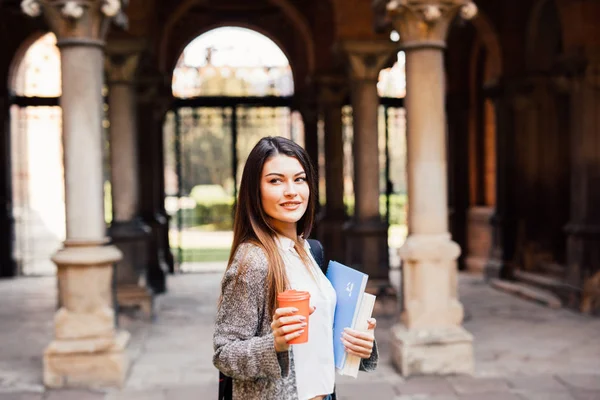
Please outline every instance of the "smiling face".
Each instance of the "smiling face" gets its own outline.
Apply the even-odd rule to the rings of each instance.
[[[288,236],[293,235],[295,240],[296,224],[303,216],[306,211],[310,194],[310,190],[306,178],[306,173],[300,163],[296,158],[283,155],[276,155],[265,162],[262,172],[260,187],[262,206],[266,214],[270,217],[272,226],[278,231]]]

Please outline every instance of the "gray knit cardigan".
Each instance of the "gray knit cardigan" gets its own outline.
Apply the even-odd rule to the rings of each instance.
[[[298,400],[292,351],[277,353],[274,346],[274,337],[270,326],[271,322],[266,299],[266,280],[268,268],[268,260],[262,249],[256,245],[245,243],[238,247],[231,266],[224,275],[221,288],[222,300],[218,309],[213,340],[214,351],[213,364],[224,374],[233,378],[233,400]],[[361,371],[374,371],[379,357],[376,344],[371,357],[361,362]],[[246,266],[246,273],[236,279],[237,273],[242,264]]]

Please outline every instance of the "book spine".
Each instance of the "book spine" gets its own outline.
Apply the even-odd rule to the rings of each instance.
[[[366,293],[364,293],[362,297],[357,315],[357,320],[353,328],[354,329],[360,332],[368,332],[368,319],[371,318],[375,303],[376,296]],[[358,356],[347,354],[343,367],[340,371],[340,375],[351,376],[355,378],[358,376],[359,369],[361,360]]]

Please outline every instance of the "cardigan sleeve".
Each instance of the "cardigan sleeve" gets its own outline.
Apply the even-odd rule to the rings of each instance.
[[[218,308],[213,339],[214,354],[213,365],[226,375],[238,380],[254,380],[258,378],[278,379],[286,376],[289,372],[289,354],[277,353],[274,346],[274,337],[272,332],[261,336],[260,332],[263,318],[271,318],[266,315],[266,295],[265,291],[268,268],[268,261],[263,251],[258,246],[250,244],[243,244],[238,247],[232,263],[225,273],[221,285],[222,298]]]

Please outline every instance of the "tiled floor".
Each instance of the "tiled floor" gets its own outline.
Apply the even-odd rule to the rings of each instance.
[[[394,370],[390,363],[388,337],[389,327],[397,320],[395,315],[379,316],[377,335],[381,353],[381,362],[378,371],[369,375],[359,375],[358,379],[340,378],[338,382],[339,399],[428,400],[600,400],[600,319],[579,315],[566,310],[552,310],[494,290],[477,278],[461,275],[460,282],[461,300],[465,307],[465,328],[475,335],[476,373],[474,377],[416,377],[404,380]],[[124,316],[120,318],[122,326],[134,335],[129,349],[133,362],[126,386],[121,390],[89,391],[45,390],[41,383],[41,357],[44,347],[51,340],[56,291],[54,278],[23,278],[15,280],[0,281],[0,321],[0,400],[160,400],[217,399],[217,373],[212,364],[212,327],[220,278],[219,272],[170,276],[169,292],[158,300],[158,315],[154,324]]]

